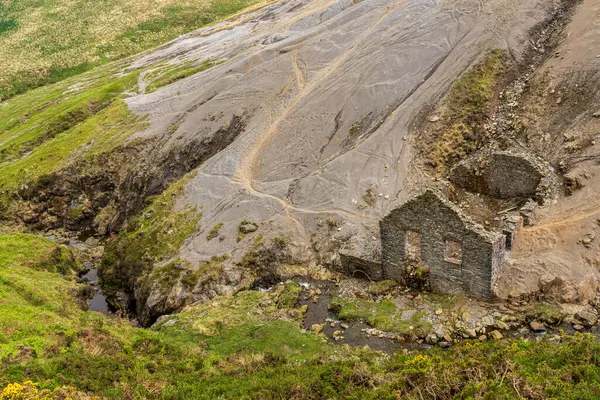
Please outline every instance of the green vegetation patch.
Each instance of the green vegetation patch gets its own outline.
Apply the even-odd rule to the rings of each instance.
[[[116,2],[109,0],[98,0],[94,1],[74,0],[69,2],[52,0],[21,0],[0,2],[0,102],[37,87],[56,82],[82,73],[100,65],[139,53],[206,25],[228,17],[249,7],[265,4],[255,0],[200,0],[192,2],[181,0],[124,0]]]
[[[226,398],[356,398],[365,399],[478,398],[593,399],[600,397],[600,342],[594,336],[577,334],[557,342],[546,341],[532,342],[512,340],[463,342],[447,350],[436,348],[429,351],[384,355],[364,349],[328,344],[322,336],[301,330],[302,313],[294,306],[299,286],[291,283],[271,292],[243,291],[233,296],[219,296],[207,303],[186,308],[183,312],[167,317],[151,329],[135,328],[126,320],[80,309],[77,297],[78,285],[61,274],[31,267],[50,258],[56,245],[48,240],[30,235],[0,236],[0,399],[81,399],[95,396],[111,399],[136,398],[184,398],[203,399]],[[393,315],[393,307],[386,303],[377,306],[360,303],[354,306],[343,304],[354,315],[368,317],[369,313]]]
[[[167,320],[158,325],[157,329],[171,335],[195,333],[205,338],[213,358],[219,359],[244,350],[244,353],[269,353],[276,356],[287,356],[296,361],[305,361],[319,356],[328,346],[323,339],[311,334],[302,333],[300,314],[289,315],[284,309],[294,307],[282,307],[281,294],[256,291],[243,291],[232,297],[221,296],[212,300],[209,304],[196,306],[169,318],[178,321],[172,325]]]
[[[132,219],[116,238],[107,245],[99,269],[99,273],[102,279],[103,287],[108,294],[113,294],[119,290],[123,290],[130,294],[138,278],[151,271],[154,265],[175,255],[187,237],[197,230],[201,215],[195,207],[187,206],[179,210],[175,207],[177,199],[186,184],[192,177],[194,173],[190,173],[171,186],[160,195],[146,199],[149,204],[139,215]]]
[[[391,280],[386,280],[382,281],[379,281],[371,283],[368,289],[368,292],[376,296],[385,295],[391,291],[395,288],[399,286],[398,282]]]
[[[150,75],[145,78],[151,81],[146,90],[146,94],[153,92],[161,87],[166,86],[177,81],[205,70],[216,64],[215,62],[209,60],[195,66],[191,61],[168,69],[164,72],[158,73],[156,77]]]
[[[57,97],[53,90],[42,90],[38,93],[43,96],[48,94],[55,99],[52,103],[30,111],[24,115],[20,115],[18,106],[20,102],[16,101],[15,106],[11,103],[7,106],[0,108],[0,117],[6,117],[0,124],[0,129],[5,128],[0,146],[0,163],[18,159],[38,146],[54,138],[60,134],[66,132],[100,112],[109,106],[126,91],[132,88],[137,82],[137,73],[131,73],[120,78],[116,78],[108,74],[79,93],[62,94],[62,98]],[[75,136],[81,132],[75,132]]]
[[[54,173],[76,160],[83,159],[91,161],[101,153],[110,151],[123,144],[129,136],[145,127],[144,118],[133,114],[121,99],[123,92],[131,88],[136,84],[139,71],[115,79],[109,71],[98,71],[88,76],[91,82],[83,91],[64,95],[66,88],[62,85],[39,89],[11,100],[10,104],[0,107],[0,130],[5,129],[0,135],[0,203],[5,209],[14,195],[23,185],[34,186],[40,178]]]
[[[223,224],[224,223],[219,223],[215,225],[208,234],[207,236],[207,240],[209,241],[219,236],[220,229],[222,228]]]
[[[290,282],[285,284],[284,288],[279,298],[277,305],[278,308],[291,308],[295,307],[298,303],[300,299],[300,295],[303,289],[301,286],[294,282]]]
[[[333,296],[331,304],[338,313],[340,320],[357,321],[363,321],[376,328],[384,331],[397,333],[403,335],[414,334],[420,336],[424,336],[431,332],[431,323],[421,320],[425,313],[421,311],[415,311],[411,313],[410,317],[403,319],[402,316],[404,310],[399,309],[393,301],[385,300],[378,302],[373,302],[365,300],[357,299],[351,301],[345,300],[337,296]]]
[[[16,352],[19,346],[28,346],[36,355],[56,339],[45,334],[49,328],[62,332],[68,330],[70,314],[79,309],[80,301],[75,297],[78,293],[77,286],[70,279],[80,270],[68,249],[62,246],[58,246],[51,241],[34,235],[24,234],[0,236],[0,359]]]
[[[440,172],[444,172],[453,165],[480,148],[485,144],[486,133],[483,126],[488,117],[494,95],[501,78],[506,70],[508,58],[505,50],[493,49],[488,51],[483,61],[462,75],[449,94],[444,103],[445,109],[443,114],[444,128],[435,132],[430,145],[425,149],[428,163],[434,167]]]

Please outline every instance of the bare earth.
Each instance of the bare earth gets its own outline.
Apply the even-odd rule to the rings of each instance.
[[[164,59],[173,64],[184,61],[227,60],[221,64],[150,93],[128,98],[128,104],[135,112],[149,116],[150,127],[134,137],[160,136],[161,151],[213,135],[229,126],[236,117],[243,122],[243,130],[232,144],[203,164],[188,185],[181,204],[197,205],[203,212],[202,230],[188,240],[180,254],[195,263],[217,254],[230,253],[238,262],[251,244],[249,238],[237,241],[238,226],[242,220],[257,222],[266,236],[288,235],[299,262],[317,263],[310,249],[343,239],[365,228],[375,233],[378,221],[395,203],[408,199],[431,182],[416,160],[414,147],[419,141],[420,113],[436,105],[461,73],[478,61],[489,47],[504,48],[519,62],[530,44],[528,32],[550,14],[557,1],[477,0],[450,1],[422,0],[308,1],[284,0],[255,12],[182,37],[135,60],[133,66],[145,66]],[[583,189],[538,210],[538,224],[524,229],[496,289],[498,296],[518,295],[536,290],[541,276],[550,273],[580,282],[591,276],[600,277],[597,267],[600,257],[596,238],[587,249],[580,240],[598,229],[600,168],[594,160],[571,163],[574,168],[587,171]],[[598,89],[600,64],[600,0],[584,0],[576,12],[558,49],[560,56],[548,58],[532,79],[547,88],[571,85],[564,80],[586,70],[582,83]],[[553,164],[562,157],[554,151],[566,132],[600,132],[600,119],[591,116],[600,103],[597,92],[583,109],[574,108],[565,94],[557,114],[556,98],[522,110],[533,119],[540,144],[532,149]],[[207,232],[220,222],[222,240],[207,241]],[[376,195],[375,205],[367,205],[362,197],[371,187]],[[570,122],[565,125],[544,126],[558,115]],[[599,154],[599,144],[585,150],[590,154]]]

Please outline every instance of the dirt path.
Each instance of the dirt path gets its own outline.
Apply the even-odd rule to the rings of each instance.
[[[402,0],[391,6],[387,6],[380,17],[358,38],[353,46],[335,59],[314,79],[307,86],[305,67],[299,59],[297,49],[290,53],[298,93],[289,105],[283,109],[267,129],[260,133],[254,142],[242,157],[237,171],[234,175],[232,181],[241,185],[253,196],[270,199],[281,203],[287,215],[301,226],[295,217],[291,216],[290,211],[314,214],[322,214],[326,213],[337,214],[352,220],[364,220],[369,218],[338,209],[324,209],[314,210],[296,207],[284,199],[262,192],[256,189],[253,183],[257,170],[261,167],[260,158],[263,151],[280,132],[280,125],[296,108],[299,103],[334,74],[342,63],[348,59],[373,31]]]

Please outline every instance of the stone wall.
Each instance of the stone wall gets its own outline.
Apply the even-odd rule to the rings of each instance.
[[[420,234],[420,252],[422,265],[430,270],[430,280],[432,291],[449,294],[465,294],[479,298],[492,298],[492,289],[493,271],[499,267],[504,254],[504,236],[486,231],[462,214],[460,210],[438,193],[428,189],[425,193],[407,202],[390,212],[380,223],[383,272],[384,278],[404,282],[407,256],[406,249],[406,235],[410,231]],[[459,242],[461,249],[460,260],[445,257],[446,241]]]
[[[505,199],[519,197],[535,197],[538,191],[538,187],[545,174],[544,167],[537,162],[534,158],[525,154],[497,151],[483,151],[455,166],[450,173],[450,179],[453,183],[470,191],[487,194],[499,198]]]
[[[381,261],[381,249],[379,240],[369,232],[361,232],[350,239],[339,251],[339,256],[341,265],[341,269],[344,274],[358,278],[367,279],[374,281],[384,280],[383,267]]]

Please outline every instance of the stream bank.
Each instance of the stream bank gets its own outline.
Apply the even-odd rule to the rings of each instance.
[[[397,287],[382,295],[369,295],[369,282],[345,278],[338,283],[299,278],[292,280],[302,287],[299,302],[304,312],[303,328],[324,335],[330,343],[359,347],[367,346],[371,349],[389,353],[400,351],[425,350],[435,346],[447,348],[463,340],[498,340],[504,338],[515,338],[528,341],[548,340],[557,342],[578,332],[588,332],[596,335],[600,334],[596,309],[590,306],[561,305],[536,302],[500,302],[486,303],[463,297],[443,296],[431,293],[419,293]]]

